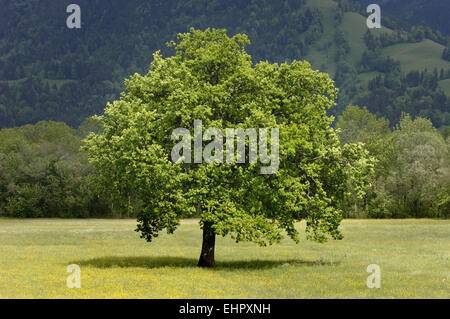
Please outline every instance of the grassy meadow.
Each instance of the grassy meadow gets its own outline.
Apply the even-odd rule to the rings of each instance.
[[[408,72],[417,70],[422,71],[426,69],[432,72],[436,67],[439,71],[442,69],[446,70],[450,69],[450,62],[446,61],[441,58],[444,46],[428,39],[415,43],[401,43],[389,46],[381,50],[384,57],[390,57],[400,62],[402,72]],[[331,74],[335,74],[337,65],[334,59],[337,51],[336,44],[334,39],[337,25],[336,26],[335,16],[338,9],[337,3],[331,0],[323,0],[319,1],[309,0],[307,2],[310,8],[317,9],[321,12],[324,31],[320,38],[310,47],[305,59],[311,63],[312,67]],[[346,38],[350,47],[350,51],[345,58],[345,61],[357,69],[362,57],[363,52],[367,50],[364,40],[364,36],[367,31],[367,17],[354,12],[345,12],[342,21],[338,26],[342,31]],[[358,74],[358,81],[366,87],[369,81],[383,73],[373,72],[366,72]],[[376,37],[383,33],[391,34],[393,30],[382,25],[381,29],[372,29],[371,32]],[[439,82],[439,86],[446,94],[450,94],[450,84],[449,80],[444,80]]]
[[[218,238],[216,245],[216,269],[198,269],[196,265],[201,246],[201,234],[197,220],[184,220],[173,236],[163,234],[152,243],[145,242],[135,231],[135,220],[65,220],[51,219],[33,220],[0,219],[0,298],[446,298],[450,297],[450,220],[346,220],[341,224],[345,239],[322,244],[306,241],[303,237],[298,245],[287,239],[276,245],[262,248],[250,243],[235,243],[229,238]],[[81,268],[81,289],[69,289],[66,284],[68,264],[78,264]],[[381,268],[381,288],[369,289],[366,285],[367,274],[366,269],[369,264],[378,264]],[[305,223],[299,223],[298,228],[303,229]]]
[[[441,58],[442,53],[445,47],[428,39],[426,39],[418,43],[402,43],[389,46],[383,49],[383,55],[389,56],[396,60],[400,61],[402,72],[409,72],[415,70],[423,71],[425,69],[432,71],[436,68],[439,72],[442,67],[445,71],[450,68],[450,62],[446,61]]]

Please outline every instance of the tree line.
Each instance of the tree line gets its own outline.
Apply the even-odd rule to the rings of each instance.
[[[341,143],[350,143],[363,142],[371,155],[376,159],[375,173],[372,177],[371,186],[362,200],[352,196],[347,204],[347,217],[393,218],[424,217],[450,217],[450,136],[444,137],[432,124],[430,120],[422,117],[413,118],[408,114],[403,113],[398,124],[391,129],[388,120],[371,113],[366,107],[362,108],[349,105],[338,119],[336,126],[340,131]]]
[[[88,160],[86,154],[80,150],[83,138],[90,132],[101,132],[101,124],[89,117],[75,130],[62,122],[44,121],[36,124],[0,130],[0,216],[15,217],[59,217],[63,218],[116,217],[134,216],[138,211],[131,213],[126,206],[114,208],[112,196],[105,189]],[[389,121],[372,113],[368,109],[349,105],[335,123],[342,144],[363,142],[372,157],[376,158],[375,173],[371,178],[371,187],[361,200],[355,192],[345,204],[345,217],[365,218],[450,217],[450,132],[440,133],[427,118],[419,117],[414,118],[404,113],[397,125],[390,125]],[[134,200],[131,193],[128,200]]]
[[[96,182],[96,174],[87,160],[86,154],[80,152],[81,140],[87,125],[82,125],[77,131],[61,122],[44,121],[33,125],[26,125],[21,127],[4,129],[0,131],[0,216],[17,217],[49,217],[72,218],[110,216],[111,210],[107,196],[101,192]]]

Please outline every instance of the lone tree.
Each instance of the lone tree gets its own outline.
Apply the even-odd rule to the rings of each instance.
[[[341,239],[342,235],[338,228],[341,220],[341,206],[350,189],[363,194],[372,165],[362,144],[341,145],[338,137],[331,125],[333,118],[327,117],[325,110],[335,105],[337,90],[328,75],[311,69],[309,63],[296,61],[279,65],[263,62],[254,65],[244,46],[250,43],[246,35],[227,36],[226,30],[209,29],[202,31],[191,29],[189,33],[178,35],[178,43],[172,42],[168,45],[175,48],[176,55],[166,58],[156,51],[149,72],[144,76],[136,74],[125,80],[126,92],[116,101],[107,105],[104,115],[96,118],[104,124],[102,134],[91,133],[84,141],[91,162],[99,173],[102,182],[116,201],[131,209],[137,205],[137,231],[149,242],[165,229],[170,233],[174,232],[182,217],[198,216],[203,233],[203,243],[198,266],[214,267],[215,235],[229,235],[237,241],[252,241],[262,246],[279,242],[284,232],[295,241],[299,242],[299,234],[295,226],[295,221],[306,220],[306,237],[324,243],[328,238]],[[213,143],[222,143],[227,128],[276,128],[279,132],[279,168],[272,174],[261,174],[262,162],[249,162],[247,154],[245,163],[208,161],[190,163],[186,160],[176,162],[172,161],[171,153],[177,142],[172,139],[173,129],[186,128],[193,134],[195,120],[201,120],[204,128],[218,128],[222,134],[215,133]],[[203,140],[212,140],[212,136],[204,134]],[[214,155],[222,154],[214,147]],[[270,137],[271,147],[276,142]]]

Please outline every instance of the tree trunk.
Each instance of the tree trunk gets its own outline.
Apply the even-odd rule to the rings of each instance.
[[[203,238],[202,249],[199,261],[197,266],[202,267],[214,267],[215,265],[214,253],[215,245],[215,234],[212,228],[212,223],[206,221],[203,225]]]

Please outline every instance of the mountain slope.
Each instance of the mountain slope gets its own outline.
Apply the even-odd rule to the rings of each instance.
[[[440,0],[380,0],[376,2],[381,6],[383,12],[398,17],[407,22],[413,25],[421,25],[428,26],[450,36],[450,26],[448,22],[450,15],[450,1]],[[351,0],[366,6],[374,2],[373,0]]]
[[[176,39],[176,33],[186,32],[192,27],[203,29],[208,27],[227,28],[228,34],[247,33],[252,43],[247,49],[256,63],[261,60],[282,62],[295,59],[309,61],[315,69],[330,73],[341,90],[339,105],[332,113],[337,114],[349,103],[367,104],[370,110],[386,117],[394,124],[402,112],[430,117],[437,126],[450,125],[450,82],[450,62],[442,59],[443,46],[431,39],[443,39],[431,31],[390,29],[385,27],[367,32],[366,17],[362,14],[331,0],[302,0],[268,1],[228,0],[155,1],[145,2],[134,0],[124,1],[78,0],[82,10],[82,29],[70,30],[65,26],[67,2],[59,0],[20,0],[14,1],[0,0],[4,16],[0,23],[0,127],[11,127],[44,120],[62,121],[77,127],[85,117],[102,112],[106,102],[115,99],[123,89],[123,79],[135,72],[146,73],[154,51],[161,50],[166,55],[173,53],[164,43]]]

